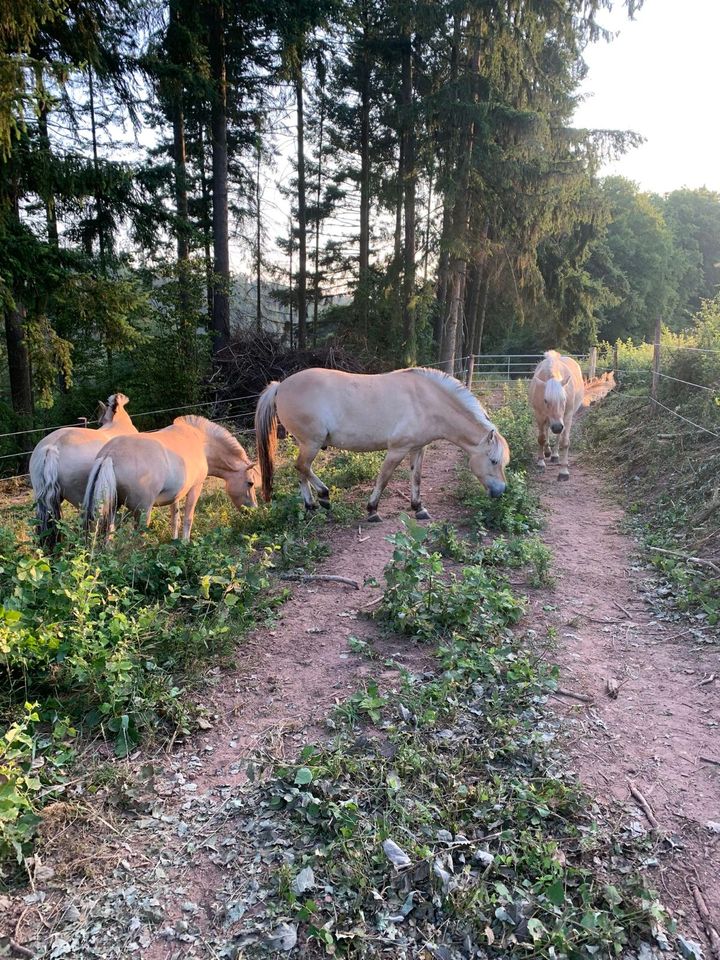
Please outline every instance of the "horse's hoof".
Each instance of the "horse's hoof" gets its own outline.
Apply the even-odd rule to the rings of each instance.
[[[569,473],[560,473],[558,476],[558,481],[569,481],[570,477]]]
[[[317,504],[315,503],[306,503],[304,504],[306,512],[310,512],[311,513],[317,510]]]
[[[320,506],[324,509],[329,511],[331,508],[331,503],[329,498],[319,498],[318,502]]]
[[[551,463],[555,464],[559,463],[559,457],[558,455],[554,455],[552,456],[551,457]]]
[[[536,464],[536,469],[541,472],[545,470],[546,466],[544,459],[543,461],[538,461]]]
[[[429,520],[432,518],[426,508],[422,508],[416,511],[415,516],[417,520]]]
[[[373,513],[369,513],[366,520],[370,523],[378,523],[382,522],[382,519],[377,512]]]

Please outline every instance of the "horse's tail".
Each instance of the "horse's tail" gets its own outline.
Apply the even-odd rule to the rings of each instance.
[[[94,463],[89,476],[82,508],[85,533],[89,535],[93,530],[105,538],[114,530],[117,507],[117,483],[112,458],[107,456],[97,459]]]
[[[59,477],[59,449],[55,444],[49,444],[41,452],[37,460],[31,460],[30,468],[31,480],[36,499],[36,510],[38,521],[38,532],[41,539],[48,547],[54,547],[58,539],[57,521],[61,518],[61,491]]]
[[[277,443],[277,427],[278,417],[276,403],[276,396],[280,383],[276,381],[269,384],[262,393],[258,402],[255,415],[255,422],[257,453],[261,469],[263,498],[267,503],[271,500],[273,484],[274,468]]]

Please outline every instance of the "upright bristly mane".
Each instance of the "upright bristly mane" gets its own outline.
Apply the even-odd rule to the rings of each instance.
[[[496,429],[495,425],[491,422],[485,410],[478,400],[467,387],[454,377],[444,372],[431,368],[421,367],[408,368],[407,372],[425,377],[435,382],[448,394],[468,413],[472,416],[474,420],[483,426],[489,431]]]
[[[249,463],[249,458],[244,448],[228,429],[199,415],[188,415],[176,418],[174,424],[186,424],[197,429],[216,440],[223,448],[223,452],[228,456],[234,458],[238,457],[244,461]]]

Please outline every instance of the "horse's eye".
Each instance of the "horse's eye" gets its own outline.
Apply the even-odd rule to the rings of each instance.
[[[254,485],[254,481],[250,480],[252,481],[248,481],[247,485],[249,486],[247,487],[253,487]]]
[[[491,464],[496,465],[500,462],[499,461],[498,459],[491,459]]]

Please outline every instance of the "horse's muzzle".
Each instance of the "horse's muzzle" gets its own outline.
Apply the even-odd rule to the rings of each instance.
[[[501,496],[504,494],[506,487],[506,483],[495,481],[490,481],[487,485],[488,493],[491,498],[496,498]]]
[[[564,426],[562,423],[551,423],[551,429],[554,434],[559,434],[563,432]]]

